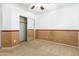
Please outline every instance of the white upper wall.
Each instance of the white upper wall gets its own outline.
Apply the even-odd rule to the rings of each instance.
[[[36,29],[66,29],[70,30],[68,29],[73,30],[79,30],[79,11],[78,13],[79,9],[79,5],[75,5],[67,7],[61,9],[55,10],[50,13],[45,14],[41,15],[38,15],[37,17],[36,24],[35,28],[36,26]]]
[[[0,31],[2,27],[2,7],[0,3]]]
[[[70,29],[75,30],[79,29],[79,14],[78,9],[79,11],[79,5],[78,4],[76,5],[71,6],[56,10],[53,10],[52,12],[40,15],[36,15],[36,16],[33,14],[29,12],[27,12],[27,11],[20,8],[12,4],[2,4],[2,9],[3,23],[3,28],[1,29],[6,30],[16,30],[20,29],[20,27],[19,20],[20,22],[19,16],[21,16],[19,15],[24,16],[28,18],[28,23],[27,21],[28,25],[28,27],[27,25],[28,29],[33,29],[34,27],[34,19],[35,21],[35,28],[38,29],[68,29],[69,30]],[[36,21],[35,19],[36,17]]]
[[[28,17],[26,18],[30,21],[28,22],[33,22],[34,18],[35,20],[35,15],[33,15],[33,14],[22,9],[14,5],[10,4],[2,4],[3,18],[3,30],[19,30],[20,28],[20,22],[19,24],[20,20],[19,16],[21,16]],[[33,28],[33,26],[29,25],[28,24],[28,29]],[[32,20],[29,20],[30,17]]]

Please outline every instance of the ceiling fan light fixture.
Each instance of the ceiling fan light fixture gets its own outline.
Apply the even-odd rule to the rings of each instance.
[[[42,6],[40,6],[41,10],[44,10],[44,7]]]
[[[56,6],[56,4],[46,3],[34,3],[30,5],[28,9],[30,11],[33,13],[41,14],[42,13],[46,13],[52,11]]]
[[[33,9],[35,8],[35,5],[34,5],[30,8]]]

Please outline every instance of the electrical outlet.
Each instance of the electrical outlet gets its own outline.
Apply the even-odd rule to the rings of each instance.
[[[14,40],[14,44],[16,41],[17,40]]]

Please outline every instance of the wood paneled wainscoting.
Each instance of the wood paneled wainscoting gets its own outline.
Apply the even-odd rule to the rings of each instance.
[[[75,46],[78,46],[78,39],[79,41],[78,37],[79,35],[78,34],[78,30],[51,30],[41,29],[37,29],[36,32],[36,39],[42,39],[51,41],[64,44]]]
[[[27,29],[27,41],[34,40],[34,29]]]
[[[2,42],[1,40],[2,44],[2,47],[11,47],[17,45],[19,42],[19,30],[2,30]]]
[[[75,46],[79,46],[79,31],[77,30],[50,30],[42,29],[44,30],[40,29],[36,29],[38,30],[35,30],[36,36],[35,34],[36,39],[41,39],[48,40],[54,42],[65,44]],[[9,47],[17,45],[20,41],[18,40],[20,39],[19,34],[19,30],[2,30],[2,40],[1,41],[2,47]],[[34,30],[32,29],[28,29],[27,32],[27,41],[30,37],[31,40],[34,39]]]

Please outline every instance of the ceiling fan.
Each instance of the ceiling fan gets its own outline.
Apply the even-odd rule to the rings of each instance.
[[[29,6],[29,11],[32,11],[34,13],[41,13],[50,11],[52,8],[56,7],[56,5],[54,4],[47,3],[43,3],[37,4],[39,3],[34,3]]]

